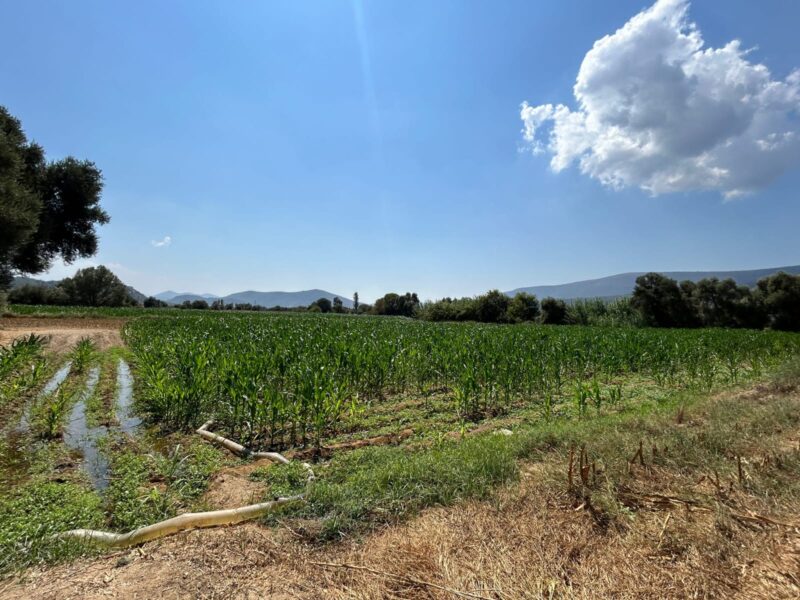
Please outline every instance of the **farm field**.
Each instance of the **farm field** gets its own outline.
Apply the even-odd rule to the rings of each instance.
[[[519,582],[526,559],[511,567],[513,542],[471,572],[449,535],[462,535],[487,553],[480,536],[504,537],[516,518],[534,552],[551,553],[552,564],[524,574],[534,597],[576,595],[595,569],[612,573],[611,557],[638,543],[651,545],[652,556],[637,557],[641,588],[670,584],[688,595],[713,584],[719,593],[750,589],[744,574],[726,587],[697,567],[729,575],[745,560],[761,565],[768,550],[793,561],[800,492],[800,402],[797,392],[800,335],[770,331],[700,329],[679,330],[527,325],[440,324],[385,317],[139,310],[116,314],[88,311],[44,317],[17,315],[0,320],[0,409],[3,413],[0,509],[0,563],[5,583],[0,595],[35,597],[102,596],[111,577],[146,589],[145,572],[155,557],[171,555],[164,568],[189,570],[198,581],[185,581],[175,594],[244,597],[251,593],[217,567],[217,580],[198,571],[207,542],[227,553],[239,543],[259,550],[261,557],[235,566],[240,577],[285,577],[285,595],[303,595],[304,578],[337,597],[353,584],[367,597],[526,597]],[[226,509],[302,493],[305,497],[244,526],[186,533],[119,553],[82,540],[53,538],[68,529],[87,528],[122,533],[191,511]],[[207,422],[212,431],[255,452],[281,452],[290,462],[284,466],[259,457],[236,456],[194,432]],[[584,548],[586,560],[571,568],[558,557],[567,538]],[[550,520],[571,533],[560,542],[546,536]],[[436,554],[454,561],[450,568],[426,563],[421,556]],[[790,589],[782,567],[763,563],[777,573],[777,590]],[[309,485],[301,461],[308,461],[317,478]],[[392,547],[399,547],[406,563],[392,565]],[[382,575],[344,567],[354,561]],[[760,554],[754,559],[740,548],[745,542]],[[604,563],[586,547],[609,554]]]

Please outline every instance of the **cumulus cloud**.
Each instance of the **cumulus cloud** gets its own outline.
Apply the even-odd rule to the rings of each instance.
[[[151,242],[152,246],[159,248],[160,247],[165,247],[170,245],[173,239],[169,236],[165,236],[162,240],[152,240]]]
[[[729,198],[761,189],[787,170],[800,166],[800,70],[796,70],[783,80],[773,78],[766,66],[749,61],[749,54],[736,39],[719,48],[706,48],[700,29],[688,19],[689,0],[658,0],[653,6],[637,14],[619,30],[596,41],[583,59],[574,88],[577,109],[562,104],[522,105],[523,137],[532,152],[551,154],[550,167],[557,173],[576,163],[581,172],[613,188],[639,187],[654,195],[695,190],[716,190]]]

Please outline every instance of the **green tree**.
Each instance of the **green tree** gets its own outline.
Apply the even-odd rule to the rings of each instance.
[[[800,277],[782,272],[759,280],[757,284],[757,293],[765,311],[769,326],[775,329],[791,331],[800,331]]]
[[[541,306],[541,322],[544,324],[560,325],[566,323],[567,315],[567,306],[563,300],[550,297],[542,299]]]
[[[401,295],[394,293],[386,293],[383,297],[376,300],[372,310],[373,314],[395,316],[400,316],[413,317],[420,304],[417,293],[408,293]]]
[[[703,326],[716,327],[748,327],[763,326],[763,320],[755,314],[759,309],[755,304],[749,287],[737,285],[733,279],[726,279],[721,281],[716,278],[709,278],[698,281],[692,290],[692,303]]]
[[[62,305],[69,304],[69,300],[61,287],[57,286],[50,287],[43,285],[34,285],[29,284],[14,288],[8,293],[8,299],[12,304],[35,305]]]
[[[322,297],[314,302],[309,306],[309,310],[316,312],[316,309],[312,308],[316,306],[319,312],[328,313],[332,311],[332,305],[331,301],[327,298]]]
[[[69,304],[83,306],[102,306],[115,307],[136,304],[130,296],[126,287],[115,274],[103,266],[80,269],[73,277],[62,280],[59,285],[64,291],[68,299]]]
[[[540,313],[540,305],[538,300],[535,295],[529,294],[525,292],[519,292],[509,302],[507,310],[508,319],[513,322],[535,321],[538,317]]]
[[[46,162],[43,147],[28,141],[18,119],[14,118],[4,107],[0,107],[0,290],[7,288],[14,273],[34,274],[46,270],[57,256],[69,263],[80,257],[87,257],[96,253],[98,240],[94,225],[107,223],[109,218],[99,205],[102,188],[102,175],[93,163],[69,157],[56,162]]]
[[[669,278],[657,273],[648,273],[637,278],[632,300],[633,305],[640,313],[646,325],[657,327],[685,327],[694,325],[697,319],[690,300],[675,280]]]
[[[358,314],[360,305],[359,302],[359,296],[358,292],[354,292],[353,297],[353,312],[357,314]]]
[[[146,308],[155,308],[166,307],[169,305],[163,301],[152,296],[151,296],[144,299],[143,306]]]
[[[477,297],[475,307],[477,318],[480,322],[489,323],[498,323],[506,321],[507,315],[506,315],[509,304],[509,297],[498,290],[491,290],[485,294]]]

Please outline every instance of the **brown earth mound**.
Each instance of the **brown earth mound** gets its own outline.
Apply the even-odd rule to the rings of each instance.
[[[265,484],[252,481],[250,477],[254,470],[273,465],[272,461],[264,459],[249,463],[223,469],[215,474],[210,481],[208,489],[203,497],[204,502],[212,509],[218,509],[235,508],[264,501]]]
[[[121,319],[59,318],[40,318],[20,317],[8,318],[0,318],[0,346],[10,344],[13,340],[33,333],[40,336],[45,336],[49,338],[48,349],[59,354],[67,352],[82,338],[87,337],[93,340],[100,350],[123,345],[120,330],[125,321]]]

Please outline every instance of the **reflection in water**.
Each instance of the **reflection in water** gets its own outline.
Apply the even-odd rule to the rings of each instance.
[[[53,376],[44,387],[38,397],[40,399],[50,395],[55,392],[68,376],[71,368],[72,362],[68,360]],[[21,419],[17,429],[17,433],[27,433],[30,429],[30,413],[35,401],[31,401],[23,410]]]
[[[64,429],[63,442],[71,450],[80,453],[83,458],[83,466],[94,488],[101,491],[107,488],[109,476],[109,459],[99,446],[101,439],[109,433],[109,428],[105,426],[89,427],[86,414],[86,404],[94,393],[100,379],[100,367],[94,367],[89,372],[85,387],[71,411]],[[0,481],[5,485],[11,484],[25,476],[29,466],[29,439],[31,402],[25,409],[19,427],[7,432],[5,442],[0,449]],[[132,434],[141,424],[141,419],[133,413],[133,381],[130,369],[126,362],[120,359],[117,370],[116,416],[119,423],[119,430],[125,434]],[[38,397],[40,399],[54,393],[70,373],[71,362],[67,362],[44,387]]]
[[[80,452],[83,457],[83,465],[94,488],[100,490],[105,489],[108,484],[108,478],[109,460],[98,447],[98,440],[107,434],[108,430],[105,426],[89,427],[86,416],[86,403],[92,396],[99,380],[100,370],[98,366],[91,370],[84,390],[71,412],[64,434],[64,443],[69,448]]]
[[[117,372],[117,399],[116,403],[117,409],[116,416],[119,423],[121,431],[126,434],[131,434],[142,423],[141,419],[133,414],[132,403],[133,405],[133,391],[132,378],[129,366],[124,360],[120,359]]]

